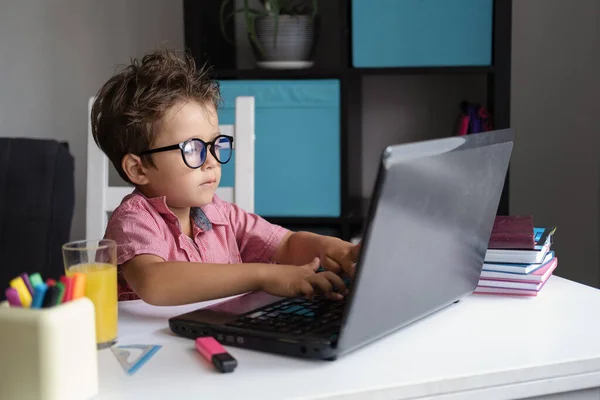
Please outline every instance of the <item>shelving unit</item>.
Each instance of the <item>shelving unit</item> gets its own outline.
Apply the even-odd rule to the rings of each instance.
[[[353,68],[352,11],[353,0],[320,0],[319,5],[320,37],[316,47],[313,68],[297,70],[272,70],[253,68],[252,60],[236,58],[236,48],[225,40],[221,34],[219,19],[220,0],[184,0],[185,45],[199,65],[209,64],[212,68],[211,74],[218,80],[339,80],[340,88],[340,215],[335,217],[312,216],[302,217],[278,216],[264,216],[268,220],[291,228],[324,231],[348,239],[361,230],[368,208],[368,199],[364,195],[366,184],[362,178],[363,159],[362,150],[365,134],[363,130],[364,84],[367,79],[389,79],[391,83],[397,77],[443,76],[447,79],[458,79],[463,76],[475,80],[485,80],[486,105],[492,116],[495,129],[507,128],[510,124],[510,75],[512,0],[497,0],[493,1],[492,58],[491,65],[477,66],[444,66],[361,68]],[[497,214],[507,215],[509,211],[508,175]],[[234,36],[234,19],[225,27],[230,36]],[[459,109],[456,103],[457,116]]]

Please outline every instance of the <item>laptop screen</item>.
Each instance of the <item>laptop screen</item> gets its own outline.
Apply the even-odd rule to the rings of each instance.
[[[394,331],[436,311],[471,293],[477,285],[508,168],[513,146],[513,135],[510,129],[387,147],[382,156],[356,275],[338,344],[339,353],[344,353]]]

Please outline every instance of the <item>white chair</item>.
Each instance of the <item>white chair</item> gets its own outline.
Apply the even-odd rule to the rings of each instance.
[[[234,136],[235,164],[235,187],[218,187],[216,194],[225,201],[235,203],[248,212],[254,212],[254,152],[255,130],[255,97],[247,96],[236,97],[235,106],[235,125],[220,125],[219,128],[222,134]],[[108,220],[108,214],[118,206],[124,197],[132,192],[132,186],[109,186],[109,160],[96,144],[92,135],[90,115],[94,97],[88,101],[87,191],[86,212],[86,238],[91,239],[103,238]]]

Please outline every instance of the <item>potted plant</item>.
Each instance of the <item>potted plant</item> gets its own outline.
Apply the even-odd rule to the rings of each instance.
[[[224,29],[225,23],[237,13],[243,14],[249,41],[257,61],[257,66],[265,68],[307,68],[313,65],[312,58],[317,36],[317,0],[260,0],[263,10],[249,6],[249,0],[243,0],[243,6],[226,15],[226,10],[232,0],[222,0],[220,16],[222,33],[228,41],[233,42],[227,36]]]

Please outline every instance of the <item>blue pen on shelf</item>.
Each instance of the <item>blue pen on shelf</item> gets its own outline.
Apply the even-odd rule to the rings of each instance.
[[[33,299],[31,304],[31,308],[34,309],[41,308],[44,300],[45,295],[47,291],[48,287],[45,283],[41,283],[35,286]]]

